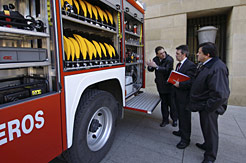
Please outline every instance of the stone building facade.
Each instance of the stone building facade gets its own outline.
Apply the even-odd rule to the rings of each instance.
[[[152,59],[155,55],[154,48],[159,45],[164,46],[166,51],[175,59],[175,48],[179,45],[188,43],[187,35],[188,27],[187,23],[192,19],[200,20],[200,18],[209,17],[213,17],[221,15],[226,15],[226,21],[224,23],[226,27],[222,38],[222,42],[224,39],[224,50],[222,55],[225,56],[225,62],[229,69],[230,75],[230,85],[231,93],[229,101],[230,105],[246,106],[246,49],[246,0],[141,0],[146,4],[145,25],[145,43],[146,59]],[[153,73],[146,72],[146,87],[152,88],[156,87],[153,81],[154,75]]]

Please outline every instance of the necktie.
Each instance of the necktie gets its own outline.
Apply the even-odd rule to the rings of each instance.
[[[176,67],[176,71],[179,71],[181,64],[182,63],[178,63]]]
[[[201,71],[203,66],[203,64],[202,63],[198,63],[197,69],[195,75],[196,78]]]
[[[203,64],[204,63],[198,63],[197,70],[200,70],[202,68]]]

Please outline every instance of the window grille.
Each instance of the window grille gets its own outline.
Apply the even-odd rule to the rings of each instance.
[[[220,59],[226,63],[226,33],[227,19],[227,15],[219,15],[215,16],[212,16],[196,18],[188,19],[187,22],[187,45],[189,46],[190,56],[189,54],[189,59],[195,63],[198,63],[196,55],[197,54],[199,42],[198,41],[198,35],[197,30],[202,27],[205,26],[214,26],[219,29],[218,30],[217,32],[215,44],[216,44],[218,51],[218,55]]]

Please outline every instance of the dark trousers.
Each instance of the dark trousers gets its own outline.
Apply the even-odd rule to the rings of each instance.
[[[168,122],[169,122],[169,107],[170,109],[170,116],[173,121],[177,121],[177,113],[175,108],[173,104],[172,94],[170,93],[166,93],[168,94],[160,94],[161,102],[161,111],[163,119],[163,121]]]
[[[206,150],[204,154],[204,159],[212,161],[215,161],[216,159],[218,148],[218,114],[214,112],[201,111],[199,112],[200,116],[200,123],[204,139]]]
[[[185,109],[186,108],[186,104],[184,103],[178,102],[180,101],[175,100],[175,105],[178,113],[179,125],[179,130],[181,134],[181,141],[187,143],[191,142],[190,141],[191,131],[191,112]]]

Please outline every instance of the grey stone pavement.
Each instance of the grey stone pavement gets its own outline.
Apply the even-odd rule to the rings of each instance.
[[[198,142],[202,144],[203,140],[199,121],[199,117],[198,113],[192,113],[192,126],[191,143],[186,149],[182,150],[176,148],[176,144],[180,141],[180,138],[172,135],[172,131],[179,129],[177,127],[173,128],[170,124],[162,129],[159,125],[161,118],[160,104],[159,104],[153,114],[149,115],[139,112],[129,110],[125,110],[124,120],[119,120],[115,140],[110,151],[100,163],[179,163],[200,163],[203,159],[203,151],[199,149],[194,144]],[[246,107],[233,106],[229,106],[225,114],[219,117],[219,148],[216,163],[246,163]]]

